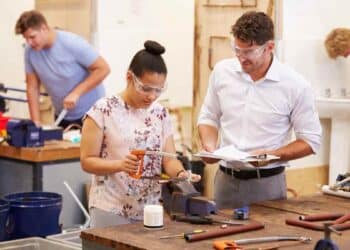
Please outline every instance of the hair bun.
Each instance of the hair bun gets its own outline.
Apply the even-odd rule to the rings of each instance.
[[[152,54],[156,55],[160,55],[164,53],[165,52],[165,48],[157,42],[148,40],[144,44],[144,46],[146,50],[147,51]]]

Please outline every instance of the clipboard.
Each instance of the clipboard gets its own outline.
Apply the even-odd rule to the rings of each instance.
[[[221,160],[228,162],[237,162],[246,163],[264,161],[278,160],[280,157],[274,155],[266,154],[252,155],[246,152],[238,150],[234,145],[230,145],[230,146],[223,147],[213,152],[205,152],[207,151],[200,152],[193,154],[193,156],[203,158],[211,158]]]

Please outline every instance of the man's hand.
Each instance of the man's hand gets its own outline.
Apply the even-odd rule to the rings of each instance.
[[[213,158],[201,157],[201,159],[205,162],[209,164],[213,164],[218,162],[220,160],[218,159]],[[213,152],[214,152],[216,148],[212,146],[208,145],[202,145],[203,149],[203,151],[212,153]]]
[[[64,98],[63,103],[63,107],[66,109],[71,109],[75,108],[76,105],[80,97],[79,95],[74,93],[75,92],[72,92],[70,93]]]
[[[255,167],[263,167],[271,163],[273,161],[264,159],[260,159],[256,161],[250,161],[249,163]],[[259,149],[261,150],[257,150],[250,152],[251,155],[255,155],[257,156],[261,155],[274,154],[270,151],[268,151],[264,149]]]

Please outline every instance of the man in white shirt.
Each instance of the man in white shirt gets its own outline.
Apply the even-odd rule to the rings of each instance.
[[[273,54],[274,46],[274,26],[272,20],[264,12],[252,12],[244,13],[231,28],[234,38],[233,49],[237,57],[224,60],[217,64],[210,76],[208,90],[198,118],[198,128],[203,150],[212,152],[219,147],[233,145],[240,150],[256,154],[270,154],[280,157],[280,160],[266,161],[262,164],[253,164],[256,168],[240,170],[236,168],[234,163],[220,162],[220,170],[216,173],[214,194],[216,202],[219,208],[233,208],[247,205],[254,202],[286,198],[285,166],[288,166],[288,161],[315,153],[319,149],[322,131],[317,113],[315,109],[313,93],[310,84],[299,74],[279,61]],[[292,129],[295,134],[295,140],[289,141]],[[206,158],[206,162],[213,163],[213,160]],[[220,146],[217,145],[220,136]]]

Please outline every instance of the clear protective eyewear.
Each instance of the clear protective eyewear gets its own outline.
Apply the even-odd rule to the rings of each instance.
[[[258,47],[253,49],[251,48],[246,48],[244,49],[237,47],[233,42],[232,47],[232,48],[237,57],[241,56],[247,58],[255,58],[259,57],[263,54],[265,47],[266,49],[267,43],[264,44]]]
[[[163,88],[149,86],[149,85],[142,83],[140,79],[132,72],[132,73],[134,80],[134,84],[135,88],[139,93],[146,94],[150,94],[153,92],[158,96],[163,93],[166,89],[166,83]]]

